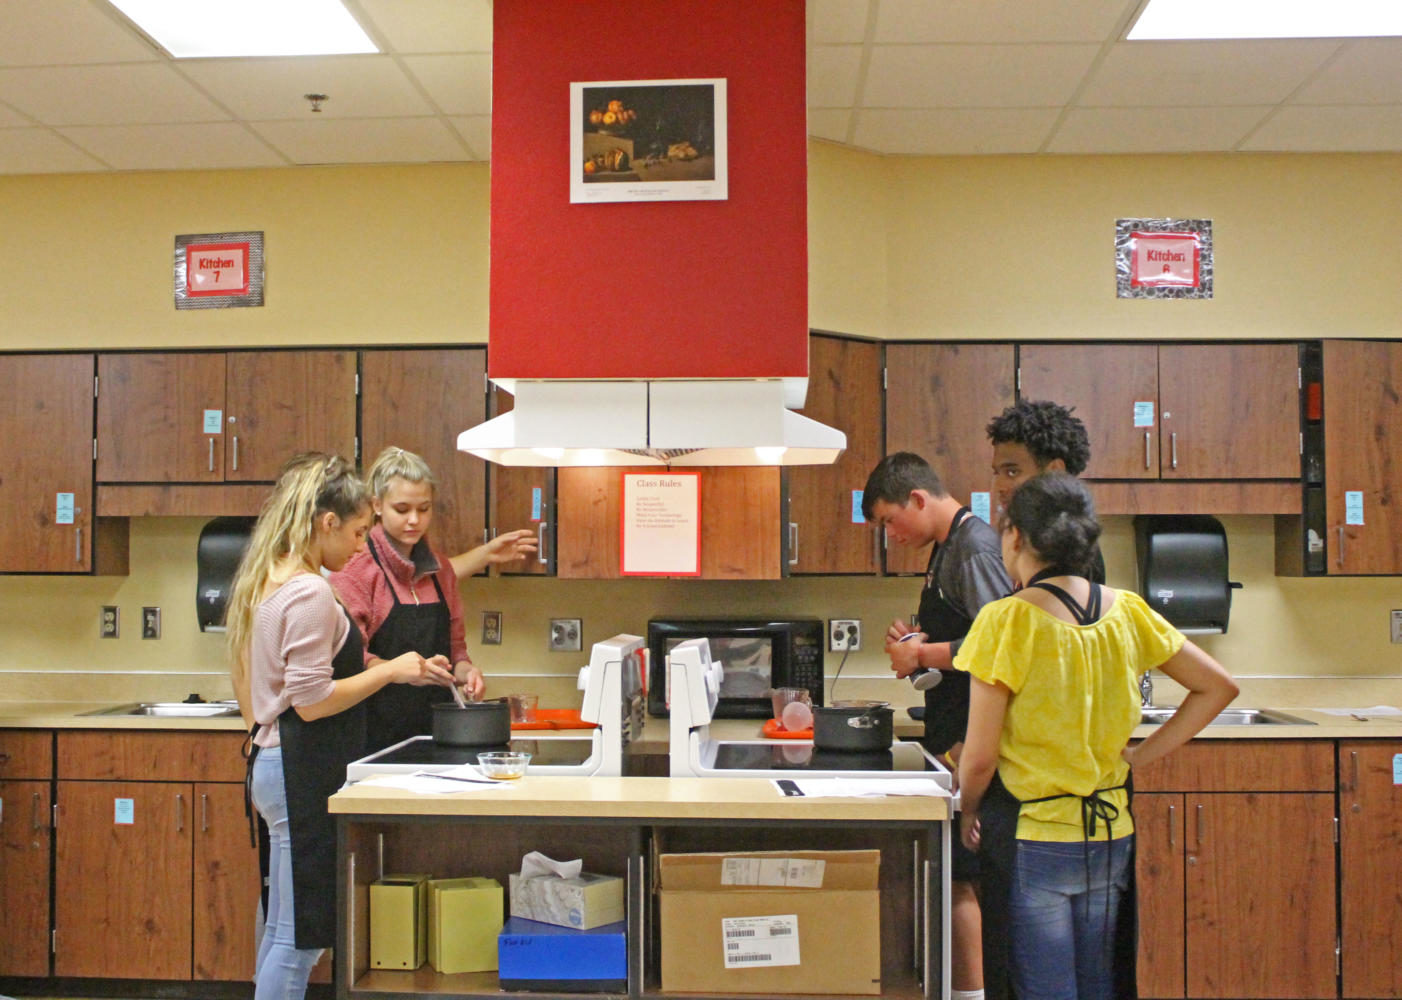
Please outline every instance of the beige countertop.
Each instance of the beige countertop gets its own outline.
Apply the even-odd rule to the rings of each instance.
[[[243,731],[245,727],[240,716],[210,718],[206,717],[189,718],[171,717],[88,715],[83,713],[114,707],[112,702],[78,702],[0,701],[0,728],[89,729]]]
[[[790,798],[779,793],[767,778],[719,778],[595,777],[588,779],[528,775],[517,781],[486,789],[446,794],[421,794],[376,785],[372,778],[340,791],[329,800],[329,812],[349,814],[466,817],[472,816],[662,820],[716,819],[793,821],[934,822],[950,818],[948,797],[898,796],[863,798]]]

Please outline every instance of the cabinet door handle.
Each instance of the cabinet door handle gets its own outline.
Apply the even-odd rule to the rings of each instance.
[[[1197,850],[1201,850],[1203,838],[1203,806],[1199,803],[1196,807],[1196,832]]]
[[[794,522],[789,522],[788,527],[790,554],[787,565],[794,566],[798,565],[798,553],[799,549],[798,528],[798,523]]]
[[[1170,436],[1171,454],[1171,460],[1170,464],[1172,469],[1177,470],[1178,464],[1176,442],[1176,432],[1171,432]]]
[[[238,471],[239,465],[239,439],[237,435],[234,435],[232,441],[232,471]]]
[[[176,797],[176,828],[177,832],[183,832],[184,826],[184,803],[183,794],[177,792]]]
[[[34,792],[32,795],[32,830],[36,833],[40,832],[43,828],[41,820],[41,796],[39,792]]]
[[[207,832],[208,828],[208,794],[201,794],[201,832]]]
[[[354,981],[353,967],[356,945],[355,922],[355,892],[356,856],[354,852],[349,852],[347,856],[346,889],[346,921],[347,933],[344,951],[345,963],[343,970],[343,982],[349,983]]]
[[[1336,564],[1342,569],[1344,562],[1345,526],[1341,523],[1337,529],[1337,536],[1338,538]]]
[[[1171,849],[1176,846],[1175,816],[1176,808],[1173,804],[1168,806],[1168,844]]]
[[[542,520],[538,526],[538,560],[540,564],[544,565],[548,564],[545,536],[548,525],[546,521]]]
[[[208,438],[208,471],[212,473],[214,471],[214,439],[212,436]]]
[[[1359,789],[1358,774],[1358,751],[1350,751],[1351,777],[1350,790],[1354,792],[1356,797]],[[1355,799],[1355,808],[1357,808],[1357,797]]]
[[[1144,468],[1147,470],[1151,468],[1151,445],[1150,434],[1147,430],[1144,435]]]
[[[81,564],[83,560],[83,550],[82,537],[83,533],[81,525],[77,525],[75,533],[75,562]]]

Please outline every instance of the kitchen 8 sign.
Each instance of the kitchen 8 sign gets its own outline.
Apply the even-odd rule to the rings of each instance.
[[[1116,264],[1117,298],[1211,298],[1213,293],[1212,222],[1204,219],[1119,219],[1116,225]]]
[[[257,232],[176,236],[174,266],[176,309],[200,309],[263,305],[263,233]]]

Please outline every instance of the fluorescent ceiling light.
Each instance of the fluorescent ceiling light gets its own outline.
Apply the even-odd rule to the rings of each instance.
[[[1127,35],[1128,40],[1368,37],[1402,35],[1402,4],[1379,0],[1194,0],[1151,0]]]
[[[376,52],[380,51],[339,0],[239,0],[235,3],[218,4],[197,0],[111,0],[114,6],[176,58],[320,55]]]

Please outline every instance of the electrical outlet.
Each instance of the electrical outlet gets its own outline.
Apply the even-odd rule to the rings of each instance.
[[[115,606],[102,606],[100,618],[100,638],[115,638],[119,637],[119,608]]]
[[[829,621],[829,649],[833,652],[859,651],[861,647],[861,620],[849,619],[835,619]]]
[[[146,607],[142,608],[142,639],[159,639],[161,635],[161,616],[160,607]]]
[[[551,619],[548,646],[549,651],[581,651],[582,631],[582,623],[580,619]]]
[[[1392,643],[1402,643],[1402,610],[1392,610],[1390,616],[1390,637]]]
[[[482,616],[482,628],[481,641],[483,645],[500,645],[502,641],[502,613],[498,611],[483,611]]]

